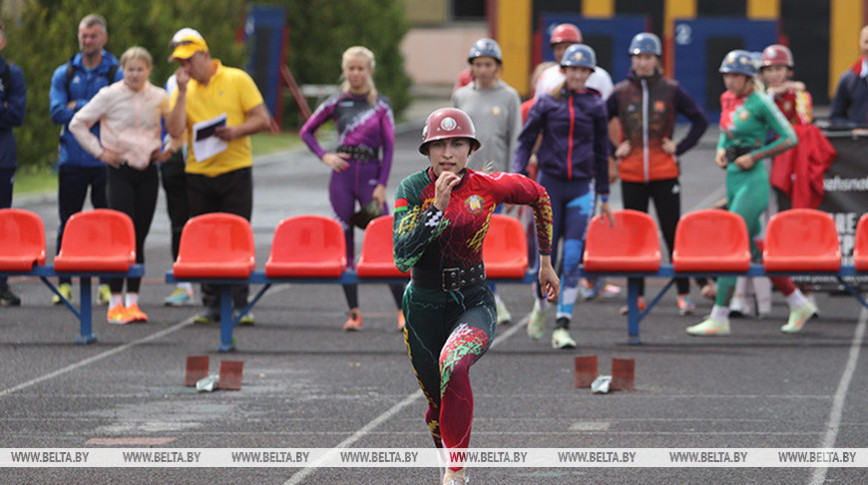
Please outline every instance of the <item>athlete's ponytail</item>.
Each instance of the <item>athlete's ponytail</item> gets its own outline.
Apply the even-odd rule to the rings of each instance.
[[[342,70],[346,67],[351,59],[355,57],[361,57],[365,58],[372,73],[368,77],[368,86],[369,90],[367,98],[370,106],[373,107],[376,105],[378,94],[373,79],[373,73],[376,64],[374,54],[367,48],[363,46],[354,46],[347,49],[342,56]],[[349,81],[344,78],[341,85],[341,90],[345,93],[349,92],[350,88]]]

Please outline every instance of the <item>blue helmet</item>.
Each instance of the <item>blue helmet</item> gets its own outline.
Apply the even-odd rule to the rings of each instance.
[[[596,67],[596,58],[595,51],[590,46],[583,44],[573,44],[568,47],[563,56],[560,62],[561,67],[575,66],[576,67],[586,67],[594,71]]]
[[[476,41],[469,51],[468,62],[472,63],[473,59],[479,57],[493,57],[498,63],[502,63],[502,55],[500,46],[494,39],[488,38],[483,38]]]
[[[654,33],[643,32],[635,35],[631,41],[628,51],[630,56],[646,53],[650,53],[660,57],[662,54],[662,45],[660,40]]]
[[[720,66],[719,71],[721,73],[736,73],[745,75],[749,77],[755,77],[757,68],[753,57],[750,52],[743,50],[732,50],[724,58]]]

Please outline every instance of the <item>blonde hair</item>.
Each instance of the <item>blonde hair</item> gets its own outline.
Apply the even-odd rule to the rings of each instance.
[[[374,55],[369,49],[363,46],[353,46],[344,51],[341,64],[342,70],[346,68],[352,58],[359,57],[364,57],[371,72],[368,78],[367,83],[369,90],[367,98],[369,105],[373,107],[376,105],[378,94],[373,79],[373,73],[376,63]],[[349,82],[342,73],[342,79],[341,90],[347,94],[350,90]]]
[[[127,49],[122,55],[120,59],[120,66],[124,68],[127,62],[133,60],[142,60],[147,64],[149,68],[153,66],[152,56],[150,54],[145,48],[138,46],[134,46]]]

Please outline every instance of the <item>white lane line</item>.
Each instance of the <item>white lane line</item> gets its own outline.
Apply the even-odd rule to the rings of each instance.
[[[861,307],[858,323],[851,343],[848,360],[844,371],[838,385],[834,398],[828,422],[826,424],[826,431],[821,448],[832,449],[835,445],[843,413],[844,402],[853,376],[856,370],[856,365],[859,355],[868,320],[868,311],[865,307]],[[821,485],[825,483],[828,467],[819,467],[814,469],[810,483],[812,485]]]
[[[193,317],[191,317],[173,326],[148,336],[119,346],[49,373],[22,383],[7,389],[0,391],[0,398],[35,385],[55,378],[77,369],[104,359],[127,350],[138,345],[144,344],[171,334],[193,323]]]
[[[324,463],[333,459],[337,449],[350,447],[359,440],[372,432],[373,430],[406,407],[423,397],[422,390],[417,390],[410,394],[368,423],[353,434],[335,446],[320,459],[314,462],[309,466],[300,470],[291,476],[283,485],[296,485],[301,484],[303,480],[316,471]],[[496,336],[489,349],[490,351],[501,342],[507,339],[516,332],[524,328],[528,321],[529,314],[523,318],[519,323],[513,325],[502,334]]]

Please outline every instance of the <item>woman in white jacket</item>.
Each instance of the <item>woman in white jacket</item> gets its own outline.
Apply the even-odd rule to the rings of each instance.
[[[108,166],[107,197],[108,207],[128,214],[134,223],[136,238],[136,263],[144,263],[144,242],[152,221],[156,205],[159,182],[155,162],[168,158],[175,149],[171,146],[161,153],[161,121],[169,112],[169,97],[165,90],[151,84],[149,78],[152,68],[152,57],[143,47],[130,47],[120,59],[124,79],[104,88],[77,113],[69,124],[69,128],[83,148]],[[138,321],[147,321],[147,317],[138,306],[138,292],[142,278],[127,278],[126,302],[122,300],[123,278],[110,279],[111,298],[107,318],[109,323],[122,324]],[[100,126],[98,130],[90,131],[97,122]]]

